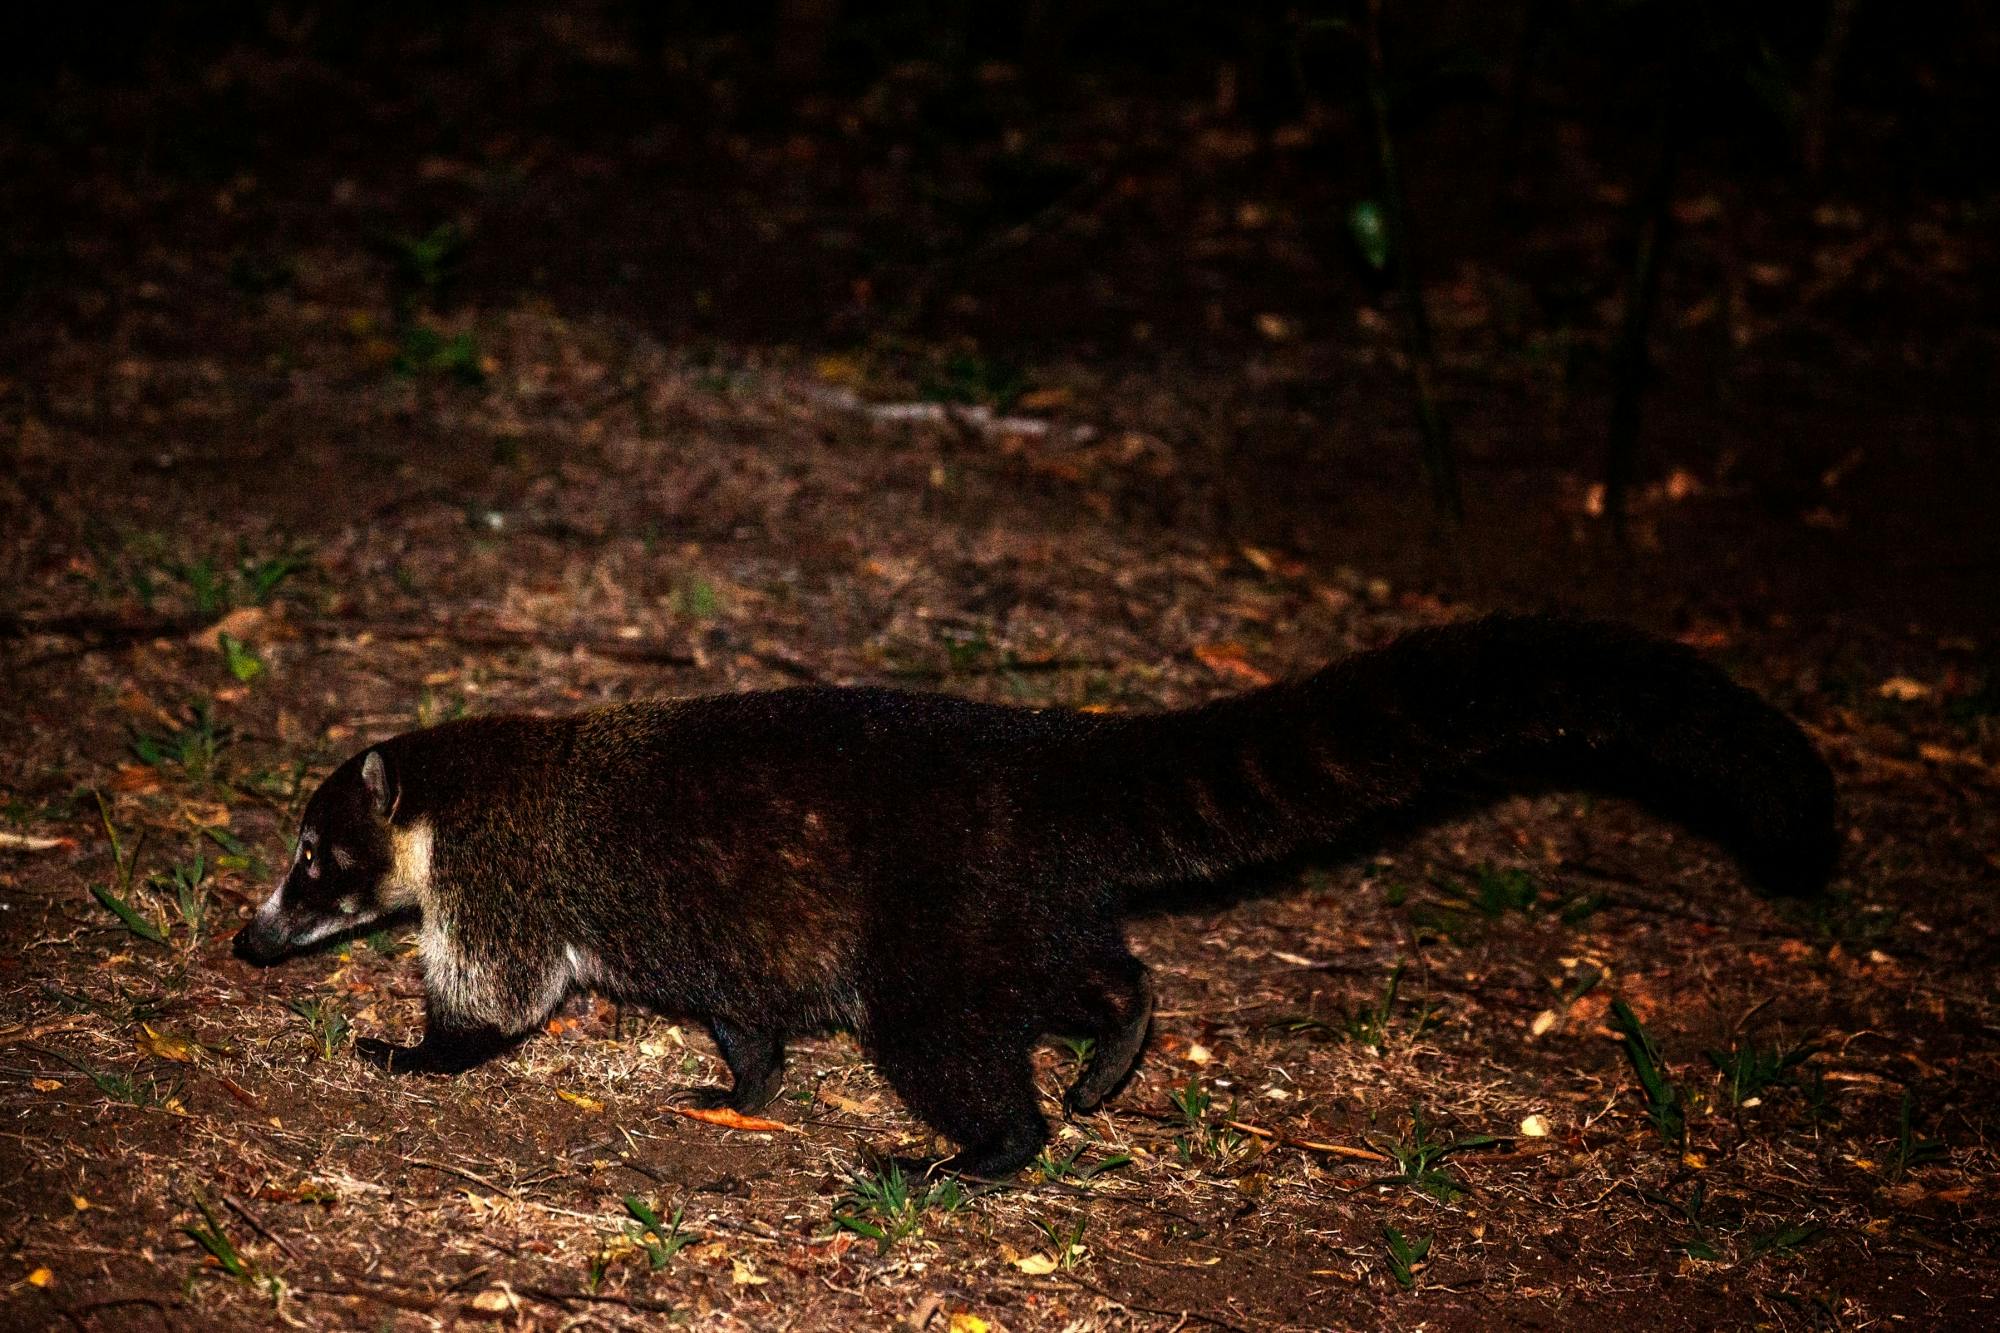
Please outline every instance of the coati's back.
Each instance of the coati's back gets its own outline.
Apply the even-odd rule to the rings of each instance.
[[[1093,916],[1124,888],[1212,876],[1347,834],[1368,821],[1494,788],[1547,782],[1612,788],[1651,801],[1716,833],[1776,888],[1813,888],[1831,867],[1833,794],[1825,766],[1792,722],[1686,649],[1615,627],[1542,618],[1500,617],[1408,635],[1387,649],[1351,657],[1309,678],[1173,713],[1105,716],[989,705],[943,695],[818,687],[616,707],[568,718],[472,718],[396,739],[384,747],[407,773],[404,818],[435,817],[437,893],[454,895],[454,927],[518,944],[549,938],[578,951],[577,980],[698,1006],[719,996],[824,1017],[845,1017],[852,980],[873,948],[918,946],[912,923],[930,922],[942,940],[1061,931],[1078,908]]]

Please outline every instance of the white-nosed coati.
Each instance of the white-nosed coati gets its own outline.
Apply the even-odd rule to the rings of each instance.
[[[855,1029],[907,1105],[962,1146],[951,1165],[976,1176],[1008,1173],[1033,1158],[1047,1135],[1031,1074],[1031,1048],[1048,1033],[1090,1034],[1095,1053],[1064,1099],[1069,1111],[1094,1108],[1128,1076],[1145,1040],[1152,1003],[1143,967],[1125,946],[1120,919],[1138,896],[1350,837],[1385,816],[1408,816],[1476,792],[1560,783],[1611,789],[1642,798],[1718,835],[1768,887],[1804,892],[1825,882],[1835,851],[1831,773],[1795,723],[1688,650],[1626,629],[1551,618],[1498,617],[1419,632],[1292,682],[1176,712],[1120,715],[1004,707],[935,694],[819,687],[614,707],[567,717],[493,716],[456,721],[392,738],[346,761],[309,799],[288,877],[235,941],[238,955],[259,964],[402,911],[419,913],[428,1002],[426,1035],[412,1048],[363,1041],[362,1056],[392,1071],[460,1072],[529,1035],[577,987],[708,1022],[735,1084],[704,1096],[749,1111],[776,1095],[788,1035],[833,1024]]]

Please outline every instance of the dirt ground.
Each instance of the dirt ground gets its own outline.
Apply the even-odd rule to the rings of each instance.
[[[932,111],[921,70],[793,122],[702,124],[599,31],[492,31],[505,107],[417,51],[377,82],[243,48],[136,84],[60,85],[19,103],[0,144],[9,320],[0,336],[4,615],[0,657],[0,1325],[25,1328],[534,1327],[1189,1329],[1995,1325],[2000,729],[1988,233],[1970,208],[1781,198],[1696,171],[1688,183],[1630,552],[1610,545],[1589,499],[1610,314],[1529,309],[1532,261],[1616,290],[1602,246],[1622,215],[1598,181],[1534,200],[1538,221],[1492,253],[1460,243],[1445,140],[1412,167],[1440,239],[1433,296],[1470,495],[1464,532],[1440,534],[1423,509],[1394,330],[1381,297],[1320,258],[1324,121],[1257,135],[1213,105],[1132,93],[1037,111],[1000,70],[979,84],[994,146],[894,151]],[[1061,1127],[1043,1167],[1001,1188],[886,1180],[879,1158],[932,1147],[846,1034],[798,1042],[771,1130],[731,1130],[677,1114],[675,1090],[723,1075],[699,1028],[582,999],[518,1052],[455,1079],[385,1080],[352,1056],[354,1035],[411,1036],[422,1007],[412,939],[391,933],[264,972],[231,959],[228,938],[270,886],[311,783],[367,741],[453,715],[820,682],[891,682],[1045,705],[1140,709],[1203,700],[1483,608],[1558,605],[1620,615],[1699,646],[1806,724],[1839,774],[1847,850],[1824,901],[1765,902],[1716,849],[1626,804],[1569,793],[1519,798],[1351,859],[1263,873],[1227,908],[1154,914],[1131,925],[1160,1001],[1142,1072],[1105,1110]],[[1025,161],[1059,183],[1003,209]],[[1053,1099],[1076,1055],[1054,1044],[1039,1068]]]

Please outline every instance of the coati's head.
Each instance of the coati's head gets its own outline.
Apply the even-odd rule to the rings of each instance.
[[[417,905],[417,894],[428,875],[429,840],[427,824],[400,829],[392,824],[400,793],[381,751],[372,749],[347,761],[323,782],[307,803],[300,823],[294,859],[284,881],[234,939],[235,956],[265,966],[334,936],[345,934]]]

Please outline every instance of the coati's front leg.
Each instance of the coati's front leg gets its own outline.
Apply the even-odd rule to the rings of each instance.
[[[471,1022],[439,1010],[434,1003],[428,1007],[425,1035],[417,1045],[405,1047],[368,1037],[357,1038],[356,1053],[363,1060],[391,1074],[425,1073],[446,1075],[464,1072],[515,1046],[525,1037],[525,1033],[511,1034],[490,1025]]]
[[[781,1088],[784,1057],[784,1041],[781,1032],[746,1027],[719,1016],[710,1018],[710,1029],[719,1052],[732,1073],[733,1084],[730,1088],[712,1087],[693,1089],[682,1098],[686,1104],[707,1110],[725,1106],[745,1114],[762,1109],[774,1099]]]
[[[538,1029],[569,993],[574,974],[555,963],[541,963],[504,952],[467,949],[465,942],[441,938],[426,941],[426,1024],[424,1038],[414,1047],[399,1047],[370,1037],[357,1040],[358,1056],[390,1073],[458,1074],[512,1048]]]

